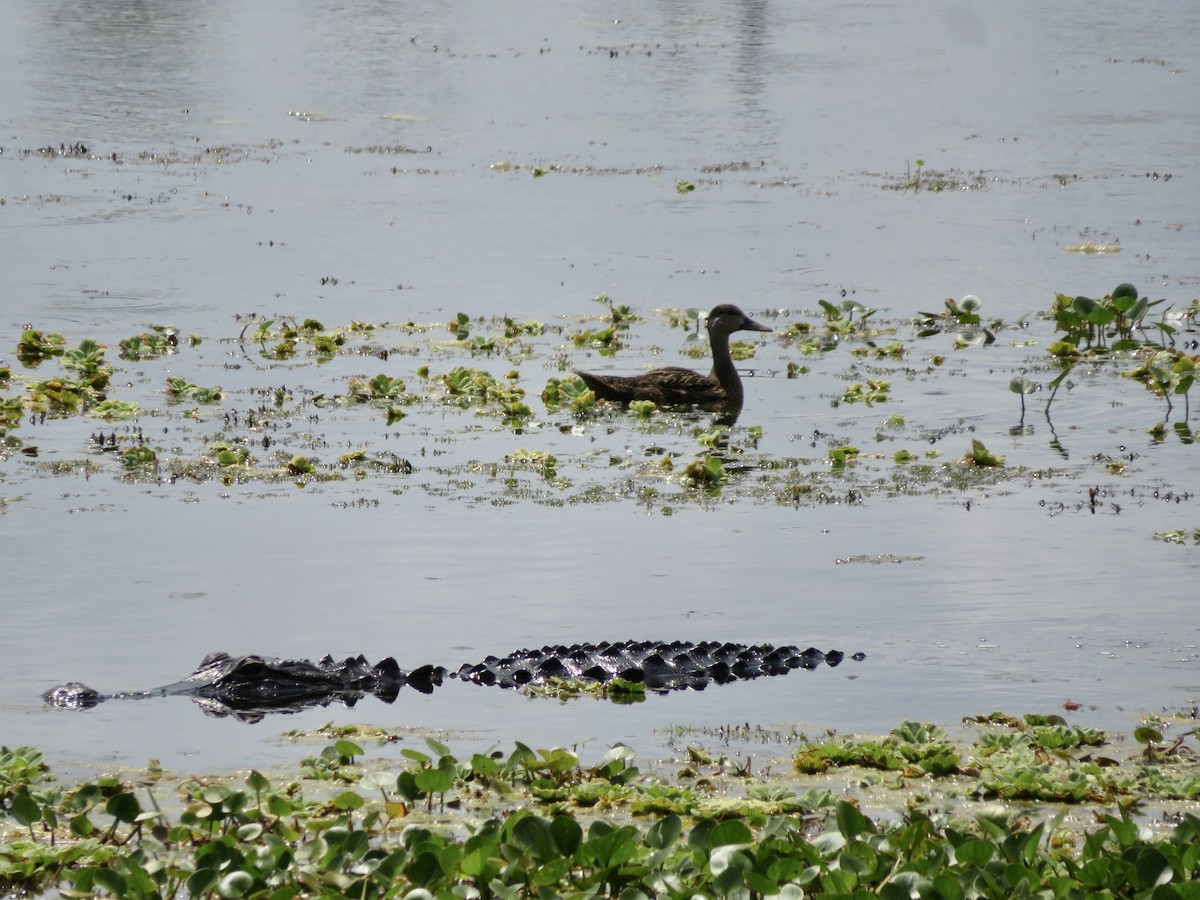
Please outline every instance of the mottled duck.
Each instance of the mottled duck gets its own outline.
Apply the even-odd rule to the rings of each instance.
[[[772,329],[751,319],[739,308],[731,304],[721,304],[711,309],[706,321],[713,361],[712,371],[707,376],[682,367],[664,367],[634,376],[612,376],[575,371],[599,399],[625,403],[635,400],[649,400],[661,406],[697,405],[703,408],[738,413],[743,405],[743,388],[730,354],[729,335],[739,331],[770,332]]]

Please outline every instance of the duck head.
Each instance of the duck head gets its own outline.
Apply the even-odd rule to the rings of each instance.
[[[769,332],[773,329],[755,321],[748,316],[737,306],[730,304],[721,304],[716,306],[709,312],[706,322],[706,327],[710,333],[721,333],[727,335],[740,331]]]

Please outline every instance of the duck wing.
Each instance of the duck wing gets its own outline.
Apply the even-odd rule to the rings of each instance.
[[[595,394],[598,399],[624,403],[634,400],[649,400],[661,405],[681,405],[721,403],[725,398],[725,391],[716,379],[682,367],[665,367],[635,376],[605,376],[582,372],[575,372]]]

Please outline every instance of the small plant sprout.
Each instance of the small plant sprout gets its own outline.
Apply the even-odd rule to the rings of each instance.
[[[634,400],[629,403],[629,410],[637,417],[643,419],[648,419],[652,417],[657,408],[656,404],[650,400]]]
[[[818,301],[825,315],[827,329],[834,334],[849,334],[856,329],[865,330],[867,319],[874,314],[877,310],[867,308],[855,299],[843,299],[837,306],[825,300]],[[858,318],[857,324],[855,320],[856,314]]]
[[[1021,405],[1021,424],[1023,424],[1026,411],[1025,396],[1036,392],[1039,388],[1038,384],[1023,376],[1016,376],[1009,381],[1009,389],[1020,397]]]
[[[718,490],[728,482],[729,476],[720,458],[714,455],[706,453],[687,465],[683,474],[685,480],[692,485],[713,490]]]
[[[455,321],[448,323],[447,328],[455,337],[458,341],[466,341],[470,335],[471,327],[471,322],[469,316],[462,312],[458,312]]]
[[[926,161],[922,159],[917,159],[915,163],[915,174],[913,168],[910,164],[906,164],[906,171],[905,190],[912,188],[915,192],[919,191],[921,182],[921,173]]]
[[[307,458],[300,456],[295,456],[284,467],[288,475],[294,477],[299,476],[312,475],[315,470],[313,463]]]
[[[850,445],[846,445],[830,449],[828,455],[831,465],[834,470],[839,470],[843,469],[850,463],[854,462],[858,457],[860,452],[858,448]]]
[[[969,346],[994,344],[995,336],[992,330],[982,326],[982,318],[980,312],[983,303],[977,295],[967,294],[957,301],[948,297],[944,302],[945,309],[941,312],[920,312],[913,320],[913,324],[919,328],[917,337],[929,337],[951,329],[958,331],[959,335],[956,341],[956,349],[962,349]]]
[[[965,465],[983,468],[990,467],[1002,467],[1004,463],[1004,457],[995,455],[987,449],[983,442],[973,438],[971,450],[961,459]]]
[[[1151,393],[1164,399],[1167,405],[1166,421],[1170,419],[1173,409],[1172,396],[1183,396],[1185,407],[1183,422],[1190,418],[1189,392],[1195,381],[1200,357],[1187,355],[1173,348],[1160,350],[1133,369],[1124,373],[1126,377],[1142,382]]]

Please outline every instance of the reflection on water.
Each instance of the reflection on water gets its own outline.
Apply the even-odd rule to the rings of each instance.
[[[0,238],[7,275],[0,352],[6,363],[24,322],[109,343],[161,323],[205,339],[189,356],[123,368],[118,391],[161,409],[164,370],[225,388],[233,398],[216,414],[145,416],[138,423],[165,446],[218,438],[224,412],[261,403],[251,390],[342,391],[349,377],[385,373],[412,381],[420,364],[514,367],[531,400],[558,367],[691,365],[682,336],[651,309],[732,303],[816,322],[819,299],[855,298],[897,323],[969,291],[1005,323],[1033,317],[1059,290],[1098,295],[1127,279],[1184,307],[1200,287],[1197,5],[1160,3],[1172,26],[1119,2],[948,6],[935,22],[904,7],[743,3],[548,5],[531,19],[482,0],[458,4],[6,4],[0,49],[6,104],[0,112]],[[624,739],[649,750],[664,722],[798,721],[879,730],[903,717],[948,720],[993,709],[1051,712],[1069,696],[1098,724],[1117,724],[1195,691],[1197,632],[1187,590],[1196,554],[1150,535],[1195,525],[1195,500],[1170,503],[1154,489],[1189,491],[1194,447],[1144,437],[1158,411],[1127,378],[1081,371],[1056,403],[1053,426],[1031,414],[1022,433],[1008,384],[1048,332],[1029,328],[984,349],[918,348],[896,366],[888,409],[836,404],[847,383],[872,375],[871,356],[820,363],[768,343],[753,364],[741,426],[761,425],[763,454],[823,458],[828,440],[866,435],[881,481],[868,499],[786,505],[722,498],[665,515],[624,496],[607,503],[495,503],[496,483],[453,467],[538,446],[586,469],[616,492],[637,492],[620,466],[652,440],[629,418],[575,431],[550,421],[523,434],[428,412],[384,431],[327,408],[297,427],[325,458],[365,444],[416,458],[419,478],[309,485],[135,484],[82,468],[49,478],[38,465],[81,459],[97,422],[80,418],[21,424],[20,439],[39,453],[0,459],[8,605],[0,675],[0,722],[6,742],[33,742],[60,756],[158,757],[193,770],[252,761],[281,729],[203,720],[169,698],[52,716],[36,700],[51,684],[79,678],[107,692],[172,681],[210,652],[396,656],[403,667],[475,658],[531,644],[637,638],[793,643],[868,653],[858,666],[652,699],[639,708],[543,703],[463,685],[335,712],[339,718],[461,730],[489,743],[516,737],[541,744]],[[634,348],[602,361],[552,329],[528,358],[468,358],[422,334],[384,360],[340,356],[323,367],[262,360],[236,346],[245,314],[378,322],[502,315],[573,329],[603,293],[643,314]],[[1026,473],[1001,487],[916,497],[889,494],[887,461],[898,443],[959,453],[976,435]],[[983,174],[982,188],[941,192],[898,190],[919,159],[927,169]],[[1101,258],[1061,252],[1084,238],[1120,242],[1123,252]],[[36,148],[84,141],[96,158],[36,155]],[[661,440],[695,453],[689,422]],[[893,410],[910,422],[894,441],[882,423]],[[332,711],[299,714],[287,724],[312,728]],[[1103,489],[1104,507],[1086,510],[1088,487]],[[807,377],[784,378],[789,361],[813,368]],[[10,397],[32,376],[15,365]]]

